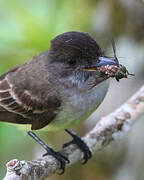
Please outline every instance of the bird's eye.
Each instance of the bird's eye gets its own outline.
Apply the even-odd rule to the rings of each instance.
[[[68,58],[67,61],[68,64],[73,65],[77,62],[76,61],[74,58]]]

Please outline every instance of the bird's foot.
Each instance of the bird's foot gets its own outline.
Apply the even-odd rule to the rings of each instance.
[[[68,158],[63,155],[59,152],[54,151],[53,149],[49,147],[37,136],[36,135],[36,134],[30,131],[28,133],[29,137],[30,136],[43,147],[46,151],[46,152],[43,156],[43,157],[49,155],[51,155],[58,160],[60,164],[60,168],[61,172],[58,174],[63,174],[65,171],[66,163],[70,163],[69,162]]]
[[[58,160],[60,164],[60,168],[61,172],[58,174],[63,174],[65,171],[66,163],[70,163],[69,162],[68,158],[63,155],[59,152],[57,152],[47,146],[47,151],[46,149],[47,153],[44,154],[43,157],[49,155],[51,155]]]
[[[66,147],[71,144],[76,144],[83,153],[84,154],[82,164],[85,164],[88,160],[89,159],[92,157],[92,154],[89,148],[83,140],[72,131],[68,129],[64,130],[73,137],[73,140],[64,144],[63,143],[63,148]]]

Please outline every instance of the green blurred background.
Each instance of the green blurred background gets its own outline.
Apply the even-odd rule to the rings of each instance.
[[[87,121],[74,129],[78,134],[82,136],[92,128],[100,117],[109,113],[120,105],[138,89],[144,82],[144,0],[108,0],[40,0],[35,1],[33,0],[0,0],[0,74],[6,71],[10,68],[16,65],[24,62],[33,56],[48,49],[50,40],[60,33],[73,30],[87,32],[95,38],[107,55],[113,56],[110,39],[111,40],[112,36],[115,40],[117,48],[117,54],[121,63],[127,66],[130,72],[137,74],[134,78],[130,77],[129,79],[121,80],[119,84],[113,79],[107,96],[97,112],[92,115]],[[94,157],[85,166],[81,166],[79,163],[67,169],[66,173],[62,176],[55,175],[49,180],[70,180],[74,179],[87,180],[144,180],[144,143],[143,138],[144,134],[143,129],[144,123],[141,118],[125,138],[113,143],[101,151],[96,153]],[[15,126],[11,126],[0,122],[0,179],[3,178],[6,172],[5,163],[14,158],[29,160],[38,158],[44,153],[42,149],[33,142],[25,133],[18,130]],[[39,133],[37,134],[54,147],[58,149],[62,146],[60,145],[71,138],[63,132],[55,133]]]

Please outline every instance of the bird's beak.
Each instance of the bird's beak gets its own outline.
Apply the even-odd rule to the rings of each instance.
[[[113,60],[115,59],[111,59],[106,57],[100,57],[98,58],[99,62],[96,62],[89,66],[84,68],[84,70],[91,71],[96,71],[97,70],[97,66],[98,67],[109,65],[117,65],[117,63]]]
[[[108,65],[117,65],[117,62],[114,61],[114,59],[112,59],[105,57],[99,57],[98,60],[99,58],[99,62],[96,63],[97,68],[98,67]]]

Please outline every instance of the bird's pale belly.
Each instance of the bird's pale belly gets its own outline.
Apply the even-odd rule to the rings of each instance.
[[[40,130],[51,131],[55,131],[63,129],[69,128],[76,125],[82,121],[87,119],[97,108],[100,105],[104,98],[107,92],[109,85],[109,80],[106,80],[98,85],[87,93],[78,95],[73,95],[69,97],[69,101],[64,105],[63,110],[64,111],[59,112],[59,113],[55,119],[50,124]]]
[[[82,121],[87,119],[97,108],[100,105],[104,98],[107,92],[109,85],[109,80],[106,80],[98,85],[92,89],[87,92],[89,93],[86,93],[74,94],[69,97],[69,99],[65,105],[63,105],[62,111],[60,111],[54,120],[46,126],[43,128],[38,130],[47,131],[56,131],[61,130],[72,127],[76,125]],[[31,125],[19,125],[18,128],[28,131],[31,130]]]

